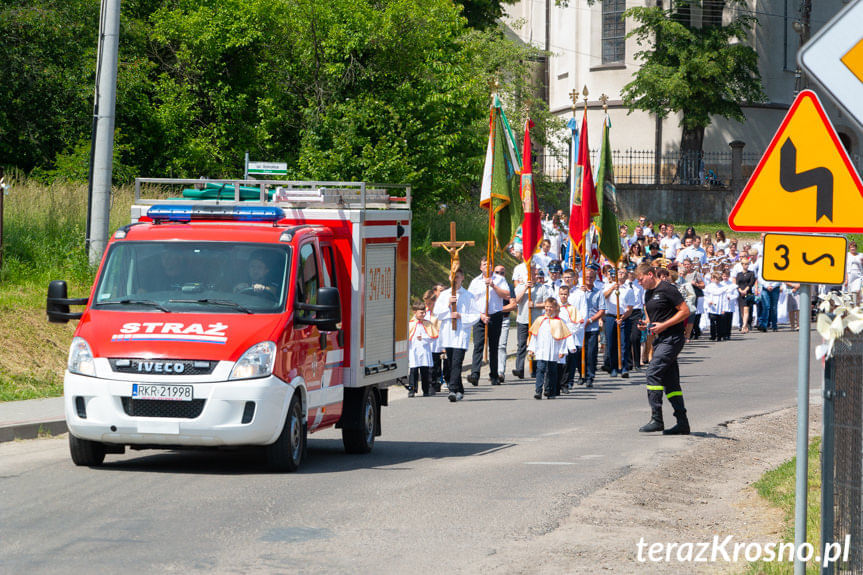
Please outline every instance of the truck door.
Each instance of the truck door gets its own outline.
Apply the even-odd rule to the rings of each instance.
[[[309,409],[308,418],[309,429],[312,430],[335,423],[341,416],[340,405],[343,397],[342,378],[343,351],[339,343],[338,332],[321,332],[316,326],[302,325],[294,331],[295,344],[299,352],[301,371],[307,388]],[[322,243],[320,247],[311,239],[300,245],[297,272],[297,301],[315,305],[318,287],[339,287],[332,282],[336,279],[332,246],[328,243]],[[298,311],[297,313],[315,313]]]
[[[337,331],[325,333],[326,347],[324,356],[325,362],[325,368],[321,381],[321,386],[325,399],[326,408],[321,421],[321,426],[328,426],[336,423],[341,418],[341,404],[344,393],[343,381],[345,357],[344,343],[346,334]],[[347,294],[351,292],[339,284],[339,266],[337,268],[336,253],[330,241],[321,241],[320,246],[320,254],[322,262],[321,271],[321,281],[324,286],[345,289]],[[342,325],[350,319],[343,317],[347,310],[344,305],[344,298],[342,298]]]
[[[310,431],[320,423],[315,421],[324,402],[321,381],[325,365],[325,351],[321,349],[320,333],[316,326],[303,324],[295,322],[292,337],[292,345],[297,361],[297,368],[306,385],[308,404],[308,421]],[[299,303],[313,304],[317,303],[317,291],[320,286],[320,280],[318,250],[314,240],[310,239],[300,245],[296,281],[296,298]],[[296,310],[295,314],[313,314],[315,312]]]

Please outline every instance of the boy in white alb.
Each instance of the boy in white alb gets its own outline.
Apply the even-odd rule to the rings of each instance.
[[[558,299],[560,303],[559,317],[565,322],[571,333],[567,356],[560,372],[560,392],[567,393],[574,387],[575,375],[579,368],[579,351],[583,344],[584,332],[584,319],[587,314],[586,302],[583,296],[571,298],[575,301],[570,302],[571,287],[565,283],[558,289]],[[582,290],[572,288],[574,297],[584,293]]]
[[[464,393],[461,374],[464,359],[471,333],[471,326],[480,319],[480,311],[469,291],[462,287],[464,276],[464,271],[460,267],[453,275],[453,288],[444,290],[438,297],[433,311],[435,316],[440,322],[440,338],[448,358],[450,369],[448,376],[449,401],[454,402],[463,399]],[[450,309],[455,304],[455,310]]]
[[[426,312],[424,304],[420,302],[413,305],[414,315],[409,324],[409,397],[414,397],[418,387],[417,382],[421,381],[423,396],[435,395],[435,390],[431,383],[432,352],[433,342],[438,339],[438,331],[430,321],[425,319]]]
[[[559,316],[559,306],[556,299],[548,296],[544,304],[545,314],[534,321],[530,328],[530,342],[527,348],[536,361],[536,370],[535,399],[541,399],[544,390],[545,396],[550,400],[557,395],[559,361],[567,356],[567,347],[571,339],[571,333],[565,322]]]
[[[732,326],[734,323],[734,317],[735,313],[738,309],[738,304],[737,300],[739,294],[736,283],[731,280],[730,272],[726,266],[721,272],[722,279],[720,283],[725,287],[727,300],[727,307],[724,316],[722,336],[723,340],[727,341],[731,339]]]
[[[724,314],[728,306],[728,294],[725,286],[721,285],[721,276],[720,272],[716,271],[711,273],[711,283],[705,286],[704,290],[705,306],[706,310],[709,315],[710,325],[710,341],[723,341],[721,334],[723,330],[722,326]]]
[[[436,337],[433,341],[431,348],[432,358],[431,381],[435,392],[441,391],[442,382],[444,381],[443,372],[443,354],[444,350],[440,338]],[[432,325],[438,334],[440,330],[440,322],[433,313],[434,306],[437,298],[437,294],[434,289],[428,289],[423,296],[426,312],[426,318]]]

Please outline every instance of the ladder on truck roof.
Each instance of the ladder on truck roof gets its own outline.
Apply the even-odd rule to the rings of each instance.
[[[266,180],[145,178],[135,178],[135,204],[184,203],[263,205],[275,205],[286,208],[380,209],[411,209],[411,186],[404,184],[386,184],[359,182]],[[166,197],[175,186],[186,186],[181,197]],[[143,191],[154,192],[158,197],[143,197]]]

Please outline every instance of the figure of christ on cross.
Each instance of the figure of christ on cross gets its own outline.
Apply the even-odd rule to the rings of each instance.
[[[451,284],[451,290],[453,287],[453,279],[460,266],[459,253],[465,246],[474,246],[475,242],[471,241],[460,241],[456,240],[456,222],[450,222],[450,240],[447,242],[432,242],[431,246],[444,248],[450,255],[451,260],[450,273],[449,275]],[[452,320],[452,326],[453,330],[457,329],[457,324],[458,320],[456,316]],[[456,304],[453,300],[451,304],[451,308],[454,313],[456,312]],[[455,293],[453,289],[453,297]]]

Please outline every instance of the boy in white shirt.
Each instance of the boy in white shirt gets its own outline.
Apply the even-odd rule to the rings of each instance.
[[[673,261],[676,259],[677,253],[681,247],[681,242],[679,238],[674,235],[673,227],[666,227],[666,235],[660,239],[659,244],[665,258]]]
[[[604,286],[605,308],[604,323],[606,342],[605,354],[603,367],[609,371],[611,377],[617,377],[619,371],[621,378],[629,378],[629,372],[632,368],[632,355],[629,341],[631,329],[630,317],[635,303],[635,296],[632,290],[626,283],[627,275],[624,269],[622,273],[616,273],[613,268],[609,274],[608,283]],[[618,358],[618,346],[622,356]],[[620,345],[618,345],[618,334],[620,338]]]
[[[568,344],[571,340],[571,333],[566,324],[559,316],[559,306],[556,299],[549,296],[545,301],[544,308],[545,314],[534,321],[530,328],[530,342],[527,348],[536,361],[536,381],[534,399],[541,399],[544,390],[546,398],[551,399],[560,393],[557,391],[559,362],[566,357]]]
[[[409,397],[414,397],[418,387],[418,380],[421,381],[423,396],[435,395],[435,389],[431,384],[432,350],[433,342],[438,339],[438,331],[430,321],[425,319],[426,312],[425,305],[421,302],[417,302],[412,307],[414,315],[409,324]]]

